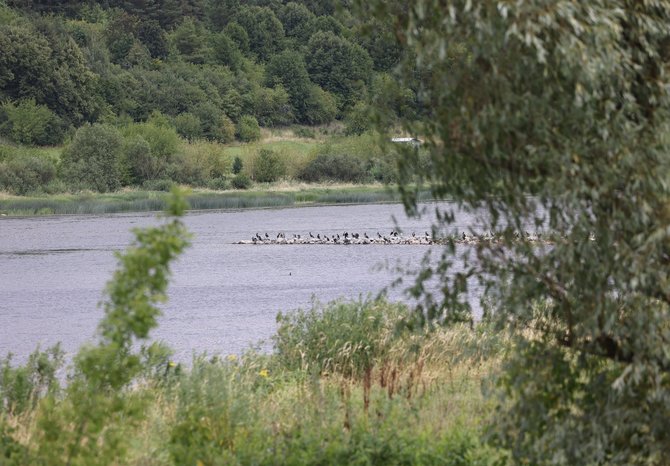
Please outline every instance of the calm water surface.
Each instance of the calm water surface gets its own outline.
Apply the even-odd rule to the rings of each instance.
[[[178,360],[188,360],[193,352],[236,353],[261,340],[267,340],[276,328],[276,312],[309,306],[313,296],[321,301],[376,293],[389,285],[397,275],[379,266],[383,264],[418,264],[428,246],[338,245],[294,245],[260,246],[231,244],[260,232],[295,234],[320,233],[329,235],[346,231],[388,234],[396,221],[405,232],[421,234],[430,229],[432,216],[428,215],[419,220],[406,218],[401,205],[337,206],[227,212],[201,212],[188,214],[185,221],[194,236],[192,245],[174,266],[168,302],[155,335],[176,350]],[[97,304],[116,264],[113,253],[126,247],[132,239],[131,229],[158,223],[155,214],[48,217],[17,219],[0,219],[0,355],[12,351],[21,361],[39,344],[43,347],[60,341],[70,354],[93,336],[103,312]],[[468,229],[470,219],[463,215],[454,228]],[[388,293],[392,299],[405,299],[401,289],[393,289]]]

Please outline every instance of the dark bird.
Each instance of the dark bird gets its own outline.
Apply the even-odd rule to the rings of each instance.
[[[462,239],[465,240],[466,240],[467,236],[466,238],[466,235],[464,231],[462,234]]]
[[[321,240],[319,239],[321,239],[320,234],[317,234],[317,239]]]
[[[265,234],[265,238],[269,239],[269,236],[267,232]]]
[[[310,232],[309,233],[310,238],[314,238],[313,234]]]
[[[367,233],[364,233],[364,237],[367,239],[369,239],[369,237]]]

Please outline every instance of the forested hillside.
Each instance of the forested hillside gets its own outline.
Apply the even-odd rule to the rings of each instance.
[[[369,107],[375,102],[384,102],[384,125],[393,125],[397,118],[411,116],[418,108],[415,90],[399,87],[389,73],[400,59],[401,50],[389,21],[354,19],[346,5],[336,8],[334,1],[228,0],[153,0],[68,2],[13,0],[0,3],[0,144],[0,190],[23,194],[58,178],[70,189],[85,188],[105,191],[158,178],[189,182],[189,174],[169,173],[175,134],[187,141],[205,140],[225,144],[258,140],[261,128],[325,125],[337,121],[345,134],[361,134],[371,126]],[[74,141],[57,160],[20,157],[6,145],[52,146]],[[89,154],[86,141],[103,139],[113,153]],[[110,180],[102,180],[94,173],[81,173],[82,164],[92,166],[105,163]]]

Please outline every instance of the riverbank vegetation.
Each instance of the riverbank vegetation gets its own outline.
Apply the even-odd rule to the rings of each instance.
[[[128,411],[110,417],[110,400],[77,398],[69,387],[59,387],[53,372],[58,361],[42,352],[25,369],[4,369],[0,392],[6,407],[0,419],[0,457],[5,465],[48,464],[124,464],[128,465],[319,464],[404,464],[489,465],[502,464],[505,454],[481,440],[494,413],[493,403],[483,397],[482,388],[492,387],[503,355],[511,342],[487,325],[463,326],[417,333],[402,329],[408,308],[379,301],[333,303],[281,316],[273,354],[265,355],[251,351],[241,355],[201,355],[184,365],[171,362],[167,354],[153,350],[153,359],[143,360],[142,372],[113,398]],[[91,408],[86,418],[96,425],[79,438],[73,412]],[[77,447],[76,442],[95,442],[96,448]]]
[[[212,189],[247,189],[255,182],[266,183],[284,179],[310,182],[395,183],[394,154],[379,149],[369,132],[372,128],[371,106],[376,102],[387,102],[386,124],[393,127],[401,116],[415,112],[418,104],[412,88],[400,89],[389,74],[401,54],[387,24],[355,18],[347,9],[337,11],[334,2],[251,2],[200,0],[181,2],[163,1],[96,1],[62,4],[33,0],[0,2],[0,70],[0,190],[13,195],[77,193],[83,191],[114,192],[123,187],[151,189],[169,182]],[[363,32],[374,25],[381,41],[368,38]]]
[[[400,194],[389,187],[379,184],[374,185],[310,183],[276,183],[245,190],[231,190],[219,191],[204,189],[193,189],[187,198],[191,210],[210,210],[214,209],[229,210],[257,208],[298,207],[340,204],[364,204],[402,201]],[[111,193],[89,193],[23,196],[0,196],[0,216],[6,216],[109,214],[113,213],[159,211],[165,209],[169,195],[165,190],[170,189],[172,182],[159,186],[160,191],[136,190],[124,190]],[[420,194],[422,200],[431,200],[430,193],[426,190]]]

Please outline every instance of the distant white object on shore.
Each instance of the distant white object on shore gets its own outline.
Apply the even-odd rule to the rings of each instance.
[[[410,144],[416,146],[422,145],[422,141],[420,139],[411,137],[395,137],[390,140],[394,143],[401,143]]]

